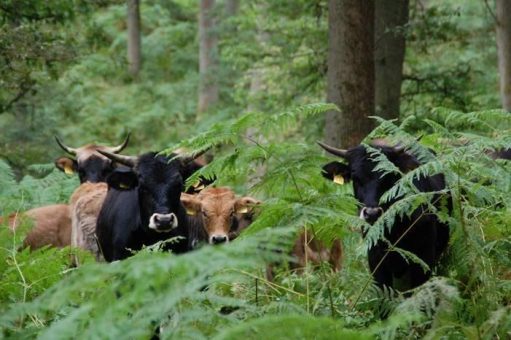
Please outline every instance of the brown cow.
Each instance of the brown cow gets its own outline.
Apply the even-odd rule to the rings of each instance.
[[[25,212],[13,214],[9,216],[9,226],[13,231],[28,220],[33,223],[33,227],[27,235],[23,242],[23,247],[29,247],[33,250],[49,245],[61,248],[70,245],[71,235],[71,222],[69,214],[69,208],[67,204],[57,204],[31,209]]]
[[[79,179],[82,184],[74,191],[70,199],[69,206],[69,216],[71,223],[71,231],[70,244],[75,247],[79,247],[83,249],[91,251],[97,259],[101,258],[95,239],[95,227],[96,219],[106,194],[106,186],[105,182],[106,178],[114,169],[115,165],[111,160],[97,151],[105,151],[113,153],[119,153],[126,147],[129,141],[130,135],[129,133],[124,141],[118,146],[111,147],[93,144],[88,144],[77,148],[73,148],[66,145],[57,137],[55,136],[56,141],[61,148],[68,153],[76,157],[76,159],[65,157],[59,158],[55,163],[58,168],[68,174],[78,172]]]
[[[189,215],[196,216],[203,228],[203,233],[198,235],[198,240],[206,240],[211,244],[217,244],[231,241],[252,222],[252,207],[261,202],[251,197],[237,198],[231,189],[223,187],[221,188],[206,188],[197,195],[181,194],[181,201]],[[292,252],[297,262],[291,264],[291,268],[298,270],[303,269],[307,263],[318,265],[323,261],[328,261],[334,271],[339,271],[342,264],[342,247],[339,239],[335,239],[330,249],[327,249],[323,243],[303,230],[295,243]],[[273,277],[272,266],[267,267],[267,278],[272,281]]]

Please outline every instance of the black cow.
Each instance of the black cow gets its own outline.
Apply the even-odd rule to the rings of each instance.
[[[392,173],[384,174],[380,171],[375,170],[376,162],[372,159],[365,146],[360,145],[348,150],[337,149],[322,143],[318,142],[320,146],[330,153],[346,160],[347,164],[332,162],[323,166],[323,176],[336,182],[352,181],[355,196],[361,205],[359,212],[361,218],[372,225],[396,200],[385,203],[380,203],[380,198],[387,191],[399,180],[399,174]],[[410,217],[397,217],[390,231],[386,228],[383,236],[393,245],[416,255],[431,268],[437,263],[442,252],[446,249],[449,238],[449,226],[440,221],[435,214],[428,212],[427,205],[421,205],[413,211]],[[399,253],[390,251],[388,243],[381,239],[368,252],[369,267],[377,284],[382,287],[383,285],[394,287],[393,278],[408,278],[408,284],[404,284],[399,288],[414,288],[428,280],[431,275],[431,271],[425,272],[419,264],[412,261],[406,261]],[[404,173],[414,169],[420,165],[417,159],[400,147],[393,147],[382,145],[373,145],[391,162]],[[446,186],[443,174],[437,174],[433,176],[423,177],[413,182],[420,192],[434,192],[443,190]],[[451,213],[452,207],[452,198],[448,195],[435,194],[432,201],[435,207],[440,208],[443,204]]]
[[[184,174],[190,173],[187,167],[194,158],[181,156],[181,158],[171,160],[175,155],[167,157],[153,153],[147,153],[137,157],[124,156],[98,151],[104,155],[115,161],[128,166],[128,168],[118,168],[107,178],[108,192],[98,217],[96,229],[96,233],[105,259],[109,262],[126,258],[131,255],[130,250],[138,250],[145,246],[177,236],[182,237],[175,242],[166,244],[163,249],[170,250],[176,253],[182,253],[190,249],[190,240],[188,240],[188,221],[185,210],[180,201],[180,196],[184,186]]]
[[[55,137],[57,144],[66,152],[76,157],[76,159],[65,157],[58,158],[55,162],[56,167],[60,170],[68,174],[72,174],[78,172],[80,183],[89,182],[96,183],[101,182],[105,182],[107,176],[116,168],[110,159],[99,153],[99,151],[103,151],[116,154],[122,151],[127,145],[131,134],[128,134],[124,142],[117,146],[111,147],[93,144],[88,144],[81,147],[75,148],[67,146],[56,136]]]

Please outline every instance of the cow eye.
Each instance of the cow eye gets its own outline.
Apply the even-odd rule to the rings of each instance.
[[[207,217],[207,213],[204,211],[202,211],[202,215],[205,217]]]

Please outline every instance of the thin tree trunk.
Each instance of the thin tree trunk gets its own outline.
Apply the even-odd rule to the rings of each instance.
[[[375,124],[367,117],[374,114],[374,2],[370,0],[329,0],[329,39],[327,83],[327,101],[336,104],[342,112],[331,111],[326,114],[325,139],[328,144],[345,148],[357,145],[369,133]]]
[[[128,42],[128,57],[129,71],[132,76],[137,77],[141,67],[141,52],[140,19],[139,0],[127,0],[128,11],[127,14]]]
[[[405,53],[405,26],[408,21],[409,13],[409,0],[379,0],[375,2],[375,94],[376,114],[386,119],[399,118],[401,89],[403,65]]]
[[[511,111],[511,1],[507,0],[497,0],[496,3],[497,27],[496,26],[497,35],[498,61],[500,81],[500,90],[502,106],[506,111]]]
[[[200,4],[199,21],[199,69],[200,79],[199,90],[198,113],[206,112],[212,106],[216,104],[219,98],[219,91],[217,79],[218,62],[217,37],[215,32],[216,24],[213,14],[213,9],[215,4],[215,0],[201,0]]]

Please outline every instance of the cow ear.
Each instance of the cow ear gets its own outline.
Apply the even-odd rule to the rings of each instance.
[[[78,167],[77,161],[73,159],[66,157],[60,157],[62,158],[58,158],[55,162],[55,166],[60,170],[64,172],[69,175],[73,174],[77,171]]]
[[[108,186],[117,190],[132,190],[138,186],[138,181],[137,174],[130,169],[122,168],[118,168],[107,177],[107,182]]]
[[[323,177],[333,181],[334,183],[342,185],[350,180],[350,172],[348,166],[339,162],[335,161],[322,166],[322,173]]]
[[[251,197],[246,196],[240,198],[236,200],[235,205],[235,212],[239,214],[244,214],[253,212],[253,207],[262,203],[258,200]]]
[[[200,201],[193,195],[185,193],[181,193],[181,197],[180,199],[182,204],[185,209],[187,214],[193,216],[200,212],[201,206]]]

